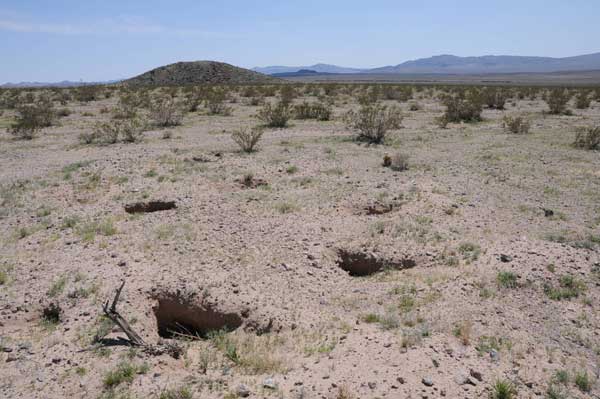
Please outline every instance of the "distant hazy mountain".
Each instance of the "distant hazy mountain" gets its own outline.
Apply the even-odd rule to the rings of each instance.
[[[592,70],[600,69],[600,53],[562,58],[518,56],[494,56],[468,57],[459,57],[451,55],[441,55],[407,62],[394,66],[371,69],[367,73],[423,73],[446,74],[475,74],[498,73],[513,73],[522,72],[531,73]]]
[[[119,80],[111,80],[113,81],[99,82],[77,82],[73,81],[51,82],[30,82],[8,83],[0,85],[0,87],[5,88],[12,88],[35,87],[77,87],[79,86],[90,85],[107,84],[119,82]]]
[[[387,66],[379,68],[367,69],[351,68],[325,64],[318,64],[311,66],[296,67],[280,66],[257,67],[252,70],[271,75],[296,73],[300,70],[309,70],[321,73],[353,74],[357,73],[380,74],[475,74],[502,73],[540,73],[589,70],[600,70],[600,53],[561,58],[522,56],[495,56],[491,55],[475,57],[461,57],[450,55],[440,55],[406,62],[393,66]]]
[[[301,70],[307,70],[314,71],[320,73],[360,73],[367,70],[363,69],[343,67],[334,65],[320,63],[310,66],[301,66],[295,67],[291,66],[278,66],[256,67],[251,70],[269,75],[287,73],[295,73]]]

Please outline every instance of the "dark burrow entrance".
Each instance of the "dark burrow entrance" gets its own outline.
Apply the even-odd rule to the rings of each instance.
[[[139,202],[125,205],[125,211],[130,214],[139,213],[149,213],[169,210],[177,208],[176,207],[175,201],[150,201],[148,202]]]
[[[347,272],[352,276],[358,277],[362,276],[366,276],[388,269],[392,269],[397,270],[415,267],[417,263],[412,259],[407,258],[400,260],[395,260],[377,257],[374,254],[362,251],[353,251],[344,249],[340,249],[337,251],[338,257],[336,262],[339,267]]]
[[[207,304],[191,303],[175,295],[159,296],[157,305],[152,309],[156,318],[159,335],[164,338],[181,338],[186,337],[207,338],[211,332],[222,331],[233,331],[242,325],[243,321],[241,315],[237,313],[220,311]]]

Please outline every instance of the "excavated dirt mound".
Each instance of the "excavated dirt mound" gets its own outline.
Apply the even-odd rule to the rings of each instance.
[[[233,331],[243,324],[242,314],[237,312],[222,310],[216,305],[195,296],[188,296],[179,292],[161,292],[155,296],[157,303],[153,308],[159,335],[164,338],[175,338],[179,336],[186,335],[205,338],[211,332],[220,330]]]
[[[393,269],[397,270],[415,267],[417,262],[413,259],[407,258],[398,260],[379,257],[372,253],[361,251],[348,250],[344,249],[340,249],[337,251],[338,257],[336,263],[340,268],[346,271],[352,276],[358,277],[363,276],[367,276],[381,271],[385,269]]]

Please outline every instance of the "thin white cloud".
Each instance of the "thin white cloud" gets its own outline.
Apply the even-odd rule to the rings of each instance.
[[[72,24],[66,23],[43,23],[24,21],[13,16],[9,17],[0,15],[0,31],[7,31],[21,33],[37,33],[61,35],[105,35],[126,34],[145,35],[154,34],[175,35],[183,37],[196,37],[233,38],[238,35],[219,32],[207,31],[195,28],[175,28],[153,23],[142,17],[128,16],[119,16],[83,24],[83,23]]]

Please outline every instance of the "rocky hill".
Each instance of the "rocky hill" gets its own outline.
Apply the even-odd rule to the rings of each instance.
[[[182,85],[205,84],[239,84],[250,83],[254,84],[267,83],[276,83],[278,79],[256,72],[224,63],[212,61],[197,61],[195,62],[180,62],[160,67],[144,73],[140,75],[124,81],[123,84],[136,85]]]

